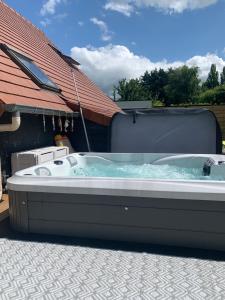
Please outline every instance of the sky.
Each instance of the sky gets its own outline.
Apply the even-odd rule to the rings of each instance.
[[[199,67],[199,77],[205,81],[212,63],[216,64],[220,72],[225,65],[225,0],[3,0],[8,4],[41,29],[55,44],[62,52],[73,57],[81,63],[81,69],[106,92],[110,94],[114,85],[124,78],[130,79],[140,77],[146,70],[150,71],[156,68],[178,67],[184,64]]]

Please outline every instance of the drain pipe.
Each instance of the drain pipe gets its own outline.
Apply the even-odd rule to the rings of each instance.
[[[18,130],[21,124],[21,119],[20,112],[16,111],[18,112],[13,112],[12,115],[12,122],[9,124],[0,124],[0,132],[13,132]]]
[[[78,91],[76,81],[74,72],[72,68],[71,67],[71,71],[73,76],[74,85],[75,89],[78,102],[79,108],[80,113],[83,126],[84,130],[85,137],[87,145],[88,151],[89,152],[91,152],[91,149],[89,139],[88,137],[86,125],[81,104]]]
[[[13,132],[19,129],[19,128],[21,124],[21,119],[20,112],[13,112],[12,115],[12,122],[9,124],[0,124],[0,132]],[[1,156],[0,158],[0,198],[1,200],[3,191],[2,184],[2,178],[3,176],[4,179],[4,175],[2,176],[1,172]]]

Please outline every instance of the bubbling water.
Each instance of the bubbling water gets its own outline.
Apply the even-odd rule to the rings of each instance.
[[[160,165],[144,164],[140,165],[125,163],[117,163],[113,162],[109,164],[99,162],[88,165],[84,168],[78,166],[73,169],[71,176],[80,177],[105,177],[122,178],[155,179],[190,180],[224,180],[221,178],[212,178],[209,176],[203,176],[202,168],[186,168],[168,165]]]

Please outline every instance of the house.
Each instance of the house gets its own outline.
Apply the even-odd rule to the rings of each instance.
[[[79,63],[70,57],[65,55],[46,37],[44,33],[10,7],[0,0],[0,146],[0,154],[3,172],[6,176],[10,176],[10,161],[11,153],[45,146],[54,145],[54,136],[65,129],[64,125],[66,120],[70,121],[67,134],[74,148],[78,151],[83,151],[87,150],[80,112],[81,107],[85,118],[92,151],[107,151],[107,142],[108,126],[113,115],[120,110],[117,105],[96,86],[79,68]],[[8,129],[6,124],[11,124],[12,120],[14,124]],[[74,129],[70,126],[74,121]],[[62,129],[60,124],[62,120]]]

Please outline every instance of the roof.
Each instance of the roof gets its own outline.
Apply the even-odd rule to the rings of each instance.
[[[37,108],[49,109],[66,112],[71,112],[78,109],[78,100],[79,100],[86,118],[94,122],[105,125],[109,123],[111,118],[116,112],[120,110],[116,104],[106,95],[78,68],[74,66],[73,70],[76,81],[79,98],[76,92],[71,68],[65,59],[64,59],[54,50],[54,46],[50,40],[45,36],[43,32],[36,27],[7,5],[0,0],[0,43],[4,44],[32,59],[59,87],[62,91],[61,94],[42,89],[31,80],[22,70],[17,64],[13,62],[7,54],[0,50],[0,101],[4,104],[12,104],[24,106],[29,106]]]
[[[150,101],[118,101],[116,102],[119,107],[124,110],[137,109],[148,109],[152,108],[152,101],[148,100]]]

